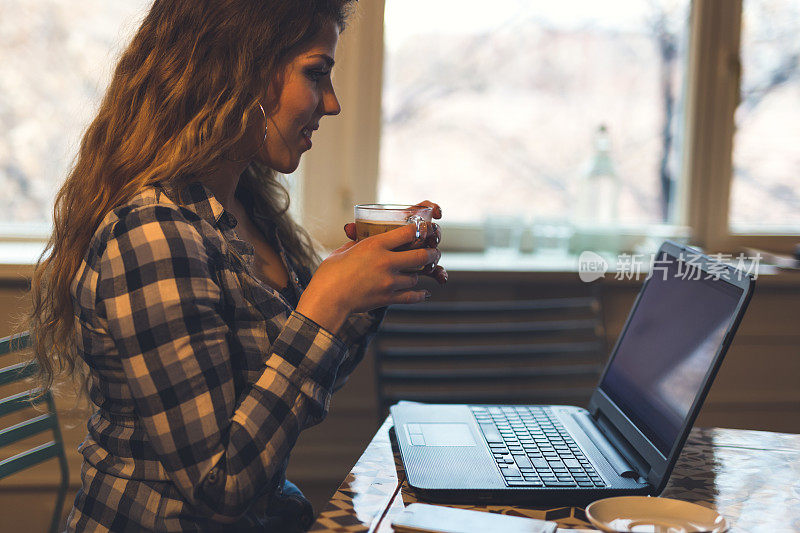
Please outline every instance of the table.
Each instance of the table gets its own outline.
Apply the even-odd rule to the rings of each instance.
[[[800,435],[715,428],[694,428],[691,433],[663,495],[715,508],[729,520],[732,532],[800,532]],[[348,476],[321,512],[311,531],[392,533],[391,521],[406,505],[417,501],[405,482],[403,468],[398,455],[392,448],[388,433],[393,421],[388,417]],[[560,528],[592,529],[580,507],[541,508],[513,506],[452,505],[458,507],[557,521]]]

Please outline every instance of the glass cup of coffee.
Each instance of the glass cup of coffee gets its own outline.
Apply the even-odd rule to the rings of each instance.
[[[416,239],[412,242],[396,249],[396,251],[403,251],[424,247],[425,239],[421,238],[423,226],[427,223],[429,230],[432,219],[433,207],[393,204],[361,204],[354,206],[354,214],[356,227],[357,241],[360,241],[368,237],[393,230],[408,224],[414,224],[416,228]],[[418,271],[422,271],[425,267],[419,267]]]

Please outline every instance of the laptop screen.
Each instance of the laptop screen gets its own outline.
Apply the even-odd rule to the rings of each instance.
[[[663,252],[655,261],[651,277],[644,290],[628,326],[618,344],[616,353],[601,382],[601,388],[622,411],[664,455],[668,455],[696,398],[703,388],[705,378],[727,331],[731,325],[743,290],[721,278],[713,276]]]

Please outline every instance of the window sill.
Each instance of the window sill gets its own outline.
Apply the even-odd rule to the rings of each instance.
[[[513,277],[519,277],[521,281],[533,279],[557,282],[581,282],[579,275],[579,256],[571,254],[547,253],[532,254],[486,253],[443,251],[440,264],[445,267],[450,275],[450,279],[471,280],[488,276],[494,279]],[[644,254],[641,268],[634,271],[617,265],[617,256],[613,254],[601,254],[608,264],[607,273],[602,277],[603,283],[620,284],[640,284],[646,277],[649,271],[650,254]],[[788,270],[765,264],[760,264],[756,281],[756,286],[800,287],[800,270]]]
[[[495,254],[482,252],[458,252],[444,250],[440,262],[449,272],[474,272],[478,271],[493,272],[563,272],[578,273],[578,256],[574,255],[557,253],[549,254],[522,253],[518,254],[499,252]]]
[[[525,224],[522,228],[518,228],[517,242],[523,256],[537,255],[534,251],[544,247],[563,247],[576,255],[585,250],[610,250],[631,251],[643,249],[657,249],[660,243],[668,239],[683,242],[690,241],[690,228],[679,225],[655,224],[651,225],[621,224],[613,226],[576,226],[567,221],[543,223],[534,221]],[[444,250],[482,254],[487,244],[486,224],[452,223],[440,222],[444,239],[440,247]],[[500,226],[494,230],[500,234],[502,239],[508,240],[512,228]]]
[[[579,281],[578,272],[578,255],[558,253],[522,253],[518,254],[450,251],[444,250],[440,262],[450,273],[462,279],[484,274],[520,274],[527,278],[533,276],[556,280]],[[44,242],[0,242],[0,281],[27,281],[31,279],[35,265],[45,246]],[[768,265],[761,265],[757,284],[800,286],[800,271],[779,269]],[[616,276],[615,256],[606,253],[604,257],[609,263],[609,269],[604,278],[605,282],[620,283],[640,283],[649,270],[643,265],[637,280],[637,276]]]
[[[16,281],[29,280],[33,273],[34,267],[46,245],[45,241],[0,241],[0,280],[5,281]]]

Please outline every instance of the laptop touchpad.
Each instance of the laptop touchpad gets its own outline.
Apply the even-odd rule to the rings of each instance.
[[[405,426],[408,433],[410,442],[414,445],[437,446],[475,446],[475,441],[468,425],[463,423],[420,423],[418,424],[406,424]]]

